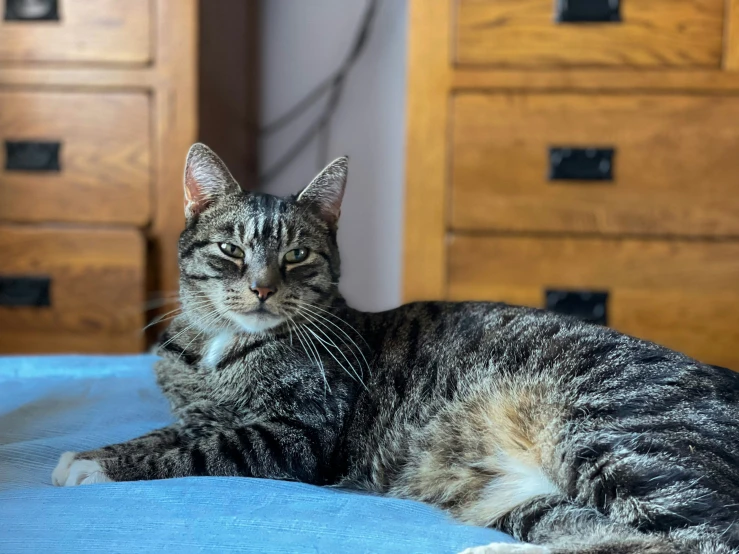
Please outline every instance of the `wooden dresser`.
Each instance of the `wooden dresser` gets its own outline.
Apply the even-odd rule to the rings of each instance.
[[[159,291],[177,290],[176,241],[183,224],[181,182],[184,156],[196,136],[197,1],[193,0],[2,0],[0,7],[0,299],[0,352],[135,352],[144,349],[145,299]]]
[[[571,313],[665,345],[705,361],[739,370],[739,0],[410,0],[410,17],[404,299],[497,300]]]

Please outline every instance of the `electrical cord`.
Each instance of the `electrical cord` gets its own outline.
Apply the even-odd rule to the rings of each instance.
[[[325,164],[328,149],[329,125],[332,117],[335,113],[340,101],[348,75],[365,49],[370,35],[379,0],[369,0],[360,25],[349,52],[337,70],[325,79],[292,107],[272,122],[264,126],[260,131],[260,138],[264,138],[277,132],[286,127],[327,94],[329,95],[326,105],[319,116],[299,137],[273,165],[260,175],[260,184],[265,185],[276,177],[317,137],[323,133],[322,142],[319,152]]]

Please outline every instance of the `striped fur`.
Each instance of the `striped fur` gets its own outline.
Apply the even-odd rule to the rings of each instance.
[[[346,176],[346,159],[336,160],[299,196],[285,198],[240,191],[213,153],[199,145],[190,154],[188,221],[180,241],[182,315],[177,316],[160,342],[157,376],[178,423],[129,442],[65,458],[63,471],[80,474],[73,464],[95,460],[111,480],[159,479],[195,475],[256,476],[354,488],[423,501],[444,508],[465,522],[496,527],[544,547],[529,551],[578,554],[737,554],[739,545],[739,377],[730,371],[701,364],[676,352],[599,327],[537,310],[490,303],[415,303],[382,313],[362,313],[348,307],[338,292],[340,265],[335,229]],[[267,278],[277,291],[262,305],[249,290],[250,282]],[[285,263],[284,252],[299,247],[311,250],[305,262]],[[243,260],[231,259],[219,250],[218,243],[235,244],[245,252]],[[496,545],[477,552],[515,552],[512,546]]]

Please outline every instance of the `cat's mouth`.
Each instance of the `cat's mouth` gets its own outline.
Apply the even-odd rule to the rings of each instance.
[[[247,312],[235,313],[230,313],[232,321],[247,332],[260,332],[277,326],[284,321],[283,317],[270,311],[263,305],[258,308]]]
[[[279,315],[271,311],[264,305],[260,305],[258,308],[245,312],[241,312],[241,315],[247,316],[266,317],[280,317]]]

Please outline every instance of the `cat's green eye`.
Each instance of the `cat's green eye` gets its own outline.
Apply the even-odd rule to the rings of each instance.
[[[229,243],[219,243],[219,247],[222,252],[228,256],[234,258],[242,259],[245,255],[243,250],[237,246]]]
[[[306,260],[309,254],[309,250],[306,248],[298,248],[289,251],[286,253],[284,258],[287,263],[299,263]]]

